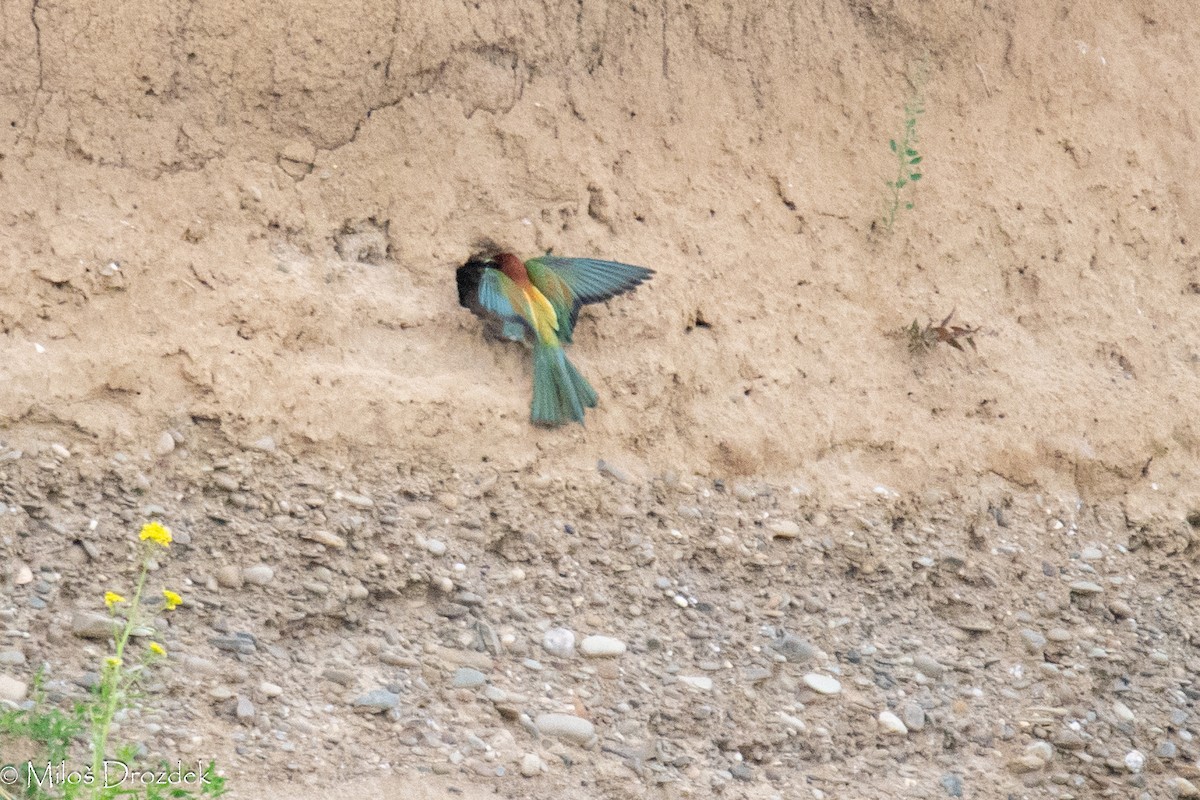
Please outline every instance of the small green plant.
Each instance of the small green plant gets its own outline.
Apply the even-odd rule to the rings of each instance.
[[[882,222],[888,233],[892,232],[900,207],[910,210],[915,206],[911,200],[902,200],[902,190],[911,183],[921,180],[922,176],[919,166],[923,160],[916,148],[919,138],[917,128],[917,117],[924,113],[923,102],[920,95],[920,84],[918,83],[914,95],[905,105],[905,127],[900,139],[889,139],[889,147],[895,158],[896,169],[894,179],[885,182],[888,192]]]
[[[923,329],[915,319],[903,332],[907,339],[910,352],[920,355],[931,350],[939,343],[944,343],[961,351],[965,350],[959,341],[961,339],[967,342],[973,350],[977,349],[973,337],[981,329],[967,325],[948,325],[954,314],[954,310],[936,327],[931,320]]]
[[[216,774],[214,762],[186,771],[180,763],[174,770],[165,762],[152,766],[138,763],[138,747],[129,743],[110,753],[110,732],[117,713],[132,706],[138,695],[137,688],[149,669],[167,660],[166,648],[152,640],[143,648],[134,646],[133,640],[152,633],[151,619],[157,613],[173,611],[184,599],[169,589],[161,589],[161,600],[150,610],[144,594],[151,566],[159,549],[167,549],[173,540],[169,529],[153,521],[140,529],[141,567],[131,600],[112,590],[103,595],[113,623],[112,654],[105,658],[96,687],[68,714],[50,705],[44,689],[41,672],[35,677],[30,705],[0,713],[0,735],[6,741],[20,739],[36,752],[26,753],[21,763],[0,763],[0,778],[24,800],[105,800],[126,799],[163,800],[167,798],[218,797],[225,792],[224,779]],[[91,747],[85,767],[72,767],[72,756],[79,754],[81,738]],[[14,797],[0,787],[0,799]]]

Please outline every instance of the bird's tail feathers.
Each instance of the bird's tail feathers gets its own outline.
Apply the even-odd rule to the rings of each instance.
[[[535,424],[558,425],[569,421],[584,422],[584,409],[596,407],[598,400],[597,394],[588,382],[567,359],[561,346],[538,344],[534,346],[534,379],[531,418]]]

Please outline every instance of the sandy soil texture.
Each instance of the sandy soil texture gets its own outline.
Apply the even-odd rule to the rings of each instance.
[[[281,770],[316,793],[389,769],[444,791],[642,796],[895,796],[897,773],[908,796],[1186,796],[1195,778],[1188,604],[1200,512],[1200,265],[1195,44],[1200,26],[1186,3],[721,2],[465,2],[59,3],[15,0],[0,4],[0,493],[0,608],[15,654],[0,668],[20,682],[47,660],[68,697],[92,650],[78,653],[70,616],[125,570],[122,536],[149,514],[188,534],[174,573],[191,589],[197,630],[173,634],[192,671],[159,688],[172,709],[192,690],[206,697],[185,721],[157,720],[148,748],[220,751],[237,773],[273,786]],[[529,356],[518,346],[487,341],[456,295],[454,271],[484,238],[529,256],[549,251],[645,264],[658,274],[636,292],[584,311],[570,356],[601,394],[586,427],[531,428]],[[552,628],[614,636],[629,649],[614,660],[546,656],[542,636]],[[903,328],[953,313],[975,345],[914,352]],[[894,224],[883,225],[908,106],[922,178],[902,188]],[[596,741],[548,743],[533,718],[564,709],[594,722]],[[899,736],[877,716],[916,704],[923,724]],[[262,639],[258,654],[231,655],[211,641],[243,631]],[[398,706],[363,715],[353,703],[375,689],[399,696]],[[807,674],[842,675],[847,691],[823,703]],[[271,566],[272,582],[244,584],[244,568]]]

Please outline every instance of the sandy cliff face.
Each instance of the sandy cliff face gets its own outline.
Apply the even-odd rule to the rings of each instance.
[[[798,475],[820,492],[885,485],[901,491],[1001,481],[1086,497],[1128,495],[1131,513],[1185,514],[1196,494],[1200,373],[1196,116],[1190,88],[1200,83],[1196,23],[1184,4],[1142,3],[1029,9],[1019,3],[451,3],[95,3],[87,7],[6,2],[0,20],[0,260],[4,360],[0,415],[12,442],[63,441],[74,447],[150,447],[165,428],[206,423],[245,443],[268,435],[292,451],[457,466],[487,462],[543,471],[613,459],[636,471]],[[585,312],[571,356],[602,394],[587,427],[544,432],[528,426],[529,364],[520,348],[483,342],[477,321],[457,305],[452,271],[484,235],[522,251],[600,256],[648,265],[660,273],[647,288]],[[890,235],[877,226],[892,165],[889,149],[921,71],[923,177]],[[914,318],[939,320],[954,308],[957,319],[982,326],[975,351],[910,355],[898,330]]]

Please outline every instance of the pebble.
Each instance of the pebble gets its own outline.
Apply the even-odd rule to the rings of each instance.
[[[879,714],[878,720],[882,728],[886,733],[898,735],[908,735],[908,729],[904,722],[897,715],[890,711],[885,710]]]
[[[380,713],[396,708],[399,703],[399,695],[384,689],[377,689],[362,695],[353,701],[353,706],[364,711]]]
[[[254,718],[255,714],[255,707],[248,697],[238,694],[236,702],[236,717],[240,720],[249,720]]]
[[[254,585],[266,585],[272,582],[274,575],[274,571],[271,567],[264,564],[259,564],[244,568],[242,574],[244,581]]]
[[[714,685],[712,679],[705,676],[679,676],[677,681],[695,690],[707,692],[712,690]]]
[[[1200,790],[1192,782],[1185,778],[1181,777],[1175,777],[1171,783],[1172,790],[1175,796],[1181,798],[1187,798],[1200,797]]]
[[[561,658],[572,658],[575,653],[575,635],[570,629],[555,627],[544,632],[542,644],[543,649],[549,654]]]
[[[27,585],[33,581],[33,573],[31,568],[27,564],[21,563],[18,567],[14,581],[15,585]]]
[[[168,432],[163,432],[158,439],[155,445],[155,453],[160,456],[166,455],[170,453],[175,449],[176,443],[174,437]]]
[[[452,680],[452,686],[455,688],[476,688],[485,684],[487,679],[484,673],[473,668],[467,667],[461,667],[455,670]]]
[[[257,652],[257,645],[253,636],[243,633],[239,633],[232,636],[222,636],[209,638],[209,643],[220,650],[248,655]]]
[[[67,447],[59,443],[52,443],[50,446],[51,451],[57,456],[62,459],[70,459],[71,454]]]
[[[1095,595],[1103,592],[1103,588],[1099,585],[1090,581],[1079,580],[1071,583],[1069,587],[1072,593],[1087,595]]]
[[[345,549],[347,546],[347,541],[342,537],[328,531],[318,530],[308,534],[307,538],[312,541],[327,547],[335,549]]]
[[[1113,705],[1113,712],[1117,719],[1125,723],[1131,723],[1135,722],[1136,717],[1130,708],[1122,702],[1116,701]]]
[[[28,691],[28,684],[23,681],[19,680],[8,675],[0,674],[0,700],[9,701],[14,703],[18,703],[26,699]]]
[[[926,715],[925,711],[921,706],[914,702],[909,702],[904,704],[901,711],[901,717],[907,728],[911,731],[922,731],[926,724]]]
[[[1123,758],[1123,762],[1127,770],[1131,773],[1140,773],[1144,767],[1146,762],[1146,758],[1144,754],[1135,749],[1127,753]]]
[[[441,556],[445,554],[447,550],[447,545],[442,541],[435,539],[430,539],[425,542],[425,549],[435,556]]]
[[[71,617],[71,629],[73,634],[81,638],[94,639],[107,639],[112,636],[117,623],[109,615],[87,610],[77,610]]]
[[[816,673],[809,673],[804,675],[803,680],[806,685],[814,691],[820,694],[827,695],[835,695],[841,692],[842,688],[840,682],[833,677]]]
[[[1038,759],[1043,765],[1047,764],[1053,759],[1054,753],[1054,748],[1049,742],[1041,741],[1035,741],[1026,746],[1025,751],[1025,755]]]
[[[1135,612],[1131,606],[1125,601],[1119,599],[1115,599],[1108,604],[1109,609],[1114,616],[1120,619],[1132,618]]]
[[[527,753],[522,757],[519,768],[521,775],[528,778],[543,774],[547,769],[544,761],[537,753]]]
[[[793,521],[785,519],[769,520],[764,526],[772,534],[774,538],[793,539],[799,537],[801,530],[799,526]]]
[[[356,508],[363,509],[373,508],[375,504],[371,498],[361,494],[345,492],[339,492],[335,494],[335,498],[343,500],[348,504]]]
[[[539,734],[546,737],[559,739],[582,746],[590,744],[595,735],[594,725],[590,721],[570,714],[554,713],[545,713],[536,717],[534,724]]]
[[[939,679],[946,673],[946,667],[939,662],[934,658],[925,654],[918,654],[913,656],[913,664],[914,668],[927,677],[934,679]]]
[[[941,777],[940,784],[946,792],[948,796],[957,798],[963,796],[963,782],[961,776],[953,773],[947,773]]]
[[[579,649],[583,656],[594,658],[611,658],[623,655],[627,649],[626,643],[616,638],[600,635],[593,635],[584,638],[579,645]]]
[[[1041,633],[1032,629],[1026,628],[1021,630],[1020,634],[1028,651],[1033,654],[1041,654],[1047,643],[1047,638]]]
[[[226,472],[216,472],[213,476],[213,482],[215,486],[225,491],[232,492],[237,492],[240,488],[240,483],[237,477]]]
[[[789,663],[799,663],[813,659],[818,653],[817,648],[808,641],[798,636],[786,632],[783,636],[770,643],[770,647],[784,656]]]
[[[23,651],[17,650],[4,650],[0,652],[0,666],[19,666],[25,664],[27,659]]]
[[[256,440],[249,445],[249,448],[255,450],[263,452],[274,452],[277,448],[277,442],[269,435]]]
[[[259,685],[259,691],[266,697],[271,698],[279,696],[283,694],[283,688],[276,684],[266,681],[262,681]]]
[[[216,580],[219,585],[232,588],[239,588],[244,584],[245,580],[242,570],[235,566],[231,565],[224,565],[219,567],[215,575]]]
[[[1087,561],[1099,560],[1103,558],[1103,553],[1099,548],[1093,547],[1086,547],[1081,552],[1081,559]]]

